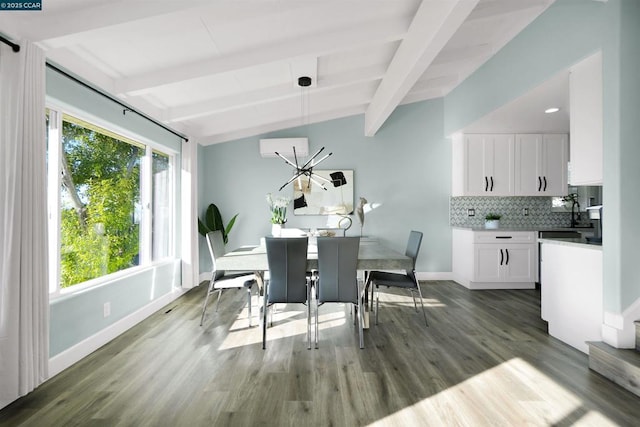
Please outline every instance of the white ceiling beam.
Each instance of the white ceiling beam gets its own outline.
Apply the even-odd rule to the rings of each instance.
[[[169,109],[164,116],[163,120],[169,123],[182,121],[247,107],[272,102],[278,100],[300,97],[300,91],[288,84],[279,85],[253,91],[245,92]],[[386,63],[373,66],[360,68],[322,78],[317,83],[317,88],[308,94],[313,97],[318,93],[340,87],[355,85],[365,82],[382,79],[386,70]]]
[[[479,0],[462,0],[442,2],[435,2],[424,0],[420,6],[412,22],[408,32],[390,64],[386,76],[382,81],[365,115],[365,135],[373,136],[379,129],[453,35],[469,15]]]
[[[530,9],[545,8],[556,0],[520,0],[516,1],[510,0],[488,0],[480,3],[469,17],[469,21],[484,19],[490,19],[510,14],[516,13]]]
[[[205,146],[254,136],[267,133],[299,126],[299,119],[289,119],[285,120],[243,129],[221,133],[213,134],[203,134],[193,139],[198,143]],[[360,105],[350,106],[343,108],[336,109],[322,113],[315,114],[309,118],[309,124],[363,114],[366,108],[366,103]]]
[[[390,23],[379,23],[371,24],[367,27],[358,27],[346,30],[320,34],[311,37],[293,40],[292,42],[260,47],[250,51],[244,51],[187,64],[182,64],[116,81],[117,94],[139,95],[157,87],[231,71],[308,56],[311,51],[316,57],[369,45],[389,42],[401,39],[405,34],[407,29],[404,23],[394,21]]]
[[[315,115],[327,113],[334,110],[369,103],[377,86],[377,82],[366,82],[359,85],[351,87],[346,90],[342,88],[337,88],[333,90],[310,95],[309,113],[302,117],[299,103],[294,100],[281,100],[261,105],[223,113],[208,117],[204,120],[191,123],[191,127],[195,136],[202,135],[211,135],[239,131],[245,128],[250,128],[266,126],[273,122],[288,121],[293,126],[300,126],[309,122]],[[199,127],[198,123],[205,123]]]
[[[183,12],[190,9],[212,5],[206,0],[195,0],[186,2],[178,1],[156,1],[152,2],[144,1],[119,0],[99,3],[95,6],[87,7],[79,7],[73,10],[64,10],[53,13],[42,13],[29,17],[29,26],[21,30],[23,36],[35,42],[42,42],[50,48],[57,48],[76,43],[83,40],[87,33],[92,32],[122,24],[129,23],[162,15],[178,12]]]

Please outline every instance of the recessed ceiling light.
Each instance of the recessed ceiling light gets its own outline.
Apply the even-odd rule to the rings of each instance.
[[[557,112],[561,109],[557,107],[551,107],[553,108],[549,108],[545,110],[545,114],[546,113],[548,114]]]

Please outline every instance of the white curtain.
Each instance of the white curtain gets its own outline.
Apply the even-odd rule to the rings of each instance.
[[[48,288],[46,171],[45,110],[45,59],[42,50],[29,42],[22,42],[20,52],[16,53],[0,42],[0,408],[31,391],[48,377],[49,342],[49,311]]]

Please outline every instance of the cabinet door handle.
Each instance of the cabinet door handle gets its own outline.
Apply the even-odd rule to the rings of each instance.
[[[508,265],[509,263],[509,254],[508,249],[505,249],[506,255],[506,261],[505,265]]]
[[[538,190],[540,193],[542,186],[542,180],[540,176],[538,177],[539,183]]]
[[[483,177],[485,178],[485,192],[488,191],[489,181],[488,183],[488,178],[487,176]]]
[[[510,239],[513,237],[511,236],[495,236],[496,239]]]
[[[493,180],[493,176],[490,177],[491,183],[490,191],[493,191],[494,184]]]
[[[546,177],[547,176],[543,177],[544,182],[544,186],[543,191],[546,191],[547,186],[547,182]]]
[[[500,265],[503,265],[504,259],[504,254],[502,249],[500,249]]]

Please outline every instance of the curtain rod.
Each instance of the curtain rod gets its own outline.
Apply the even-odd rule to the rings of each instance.
[[[168,127],[162,123],[135,109],[109,94],[98,89],[54,65],[47,61],[46,66],[52,69],[79,84],[107,98],[113,102],[123,107],[123,115],[127,112],[132,112],[143,118],[144,118],[187,142],[190,140],[186,136]]]
[[[18,52],[20,51],[20,47],[18,44],[14,43],[8,39],[0,35],[0,41],[10,46],[14,52]]]

